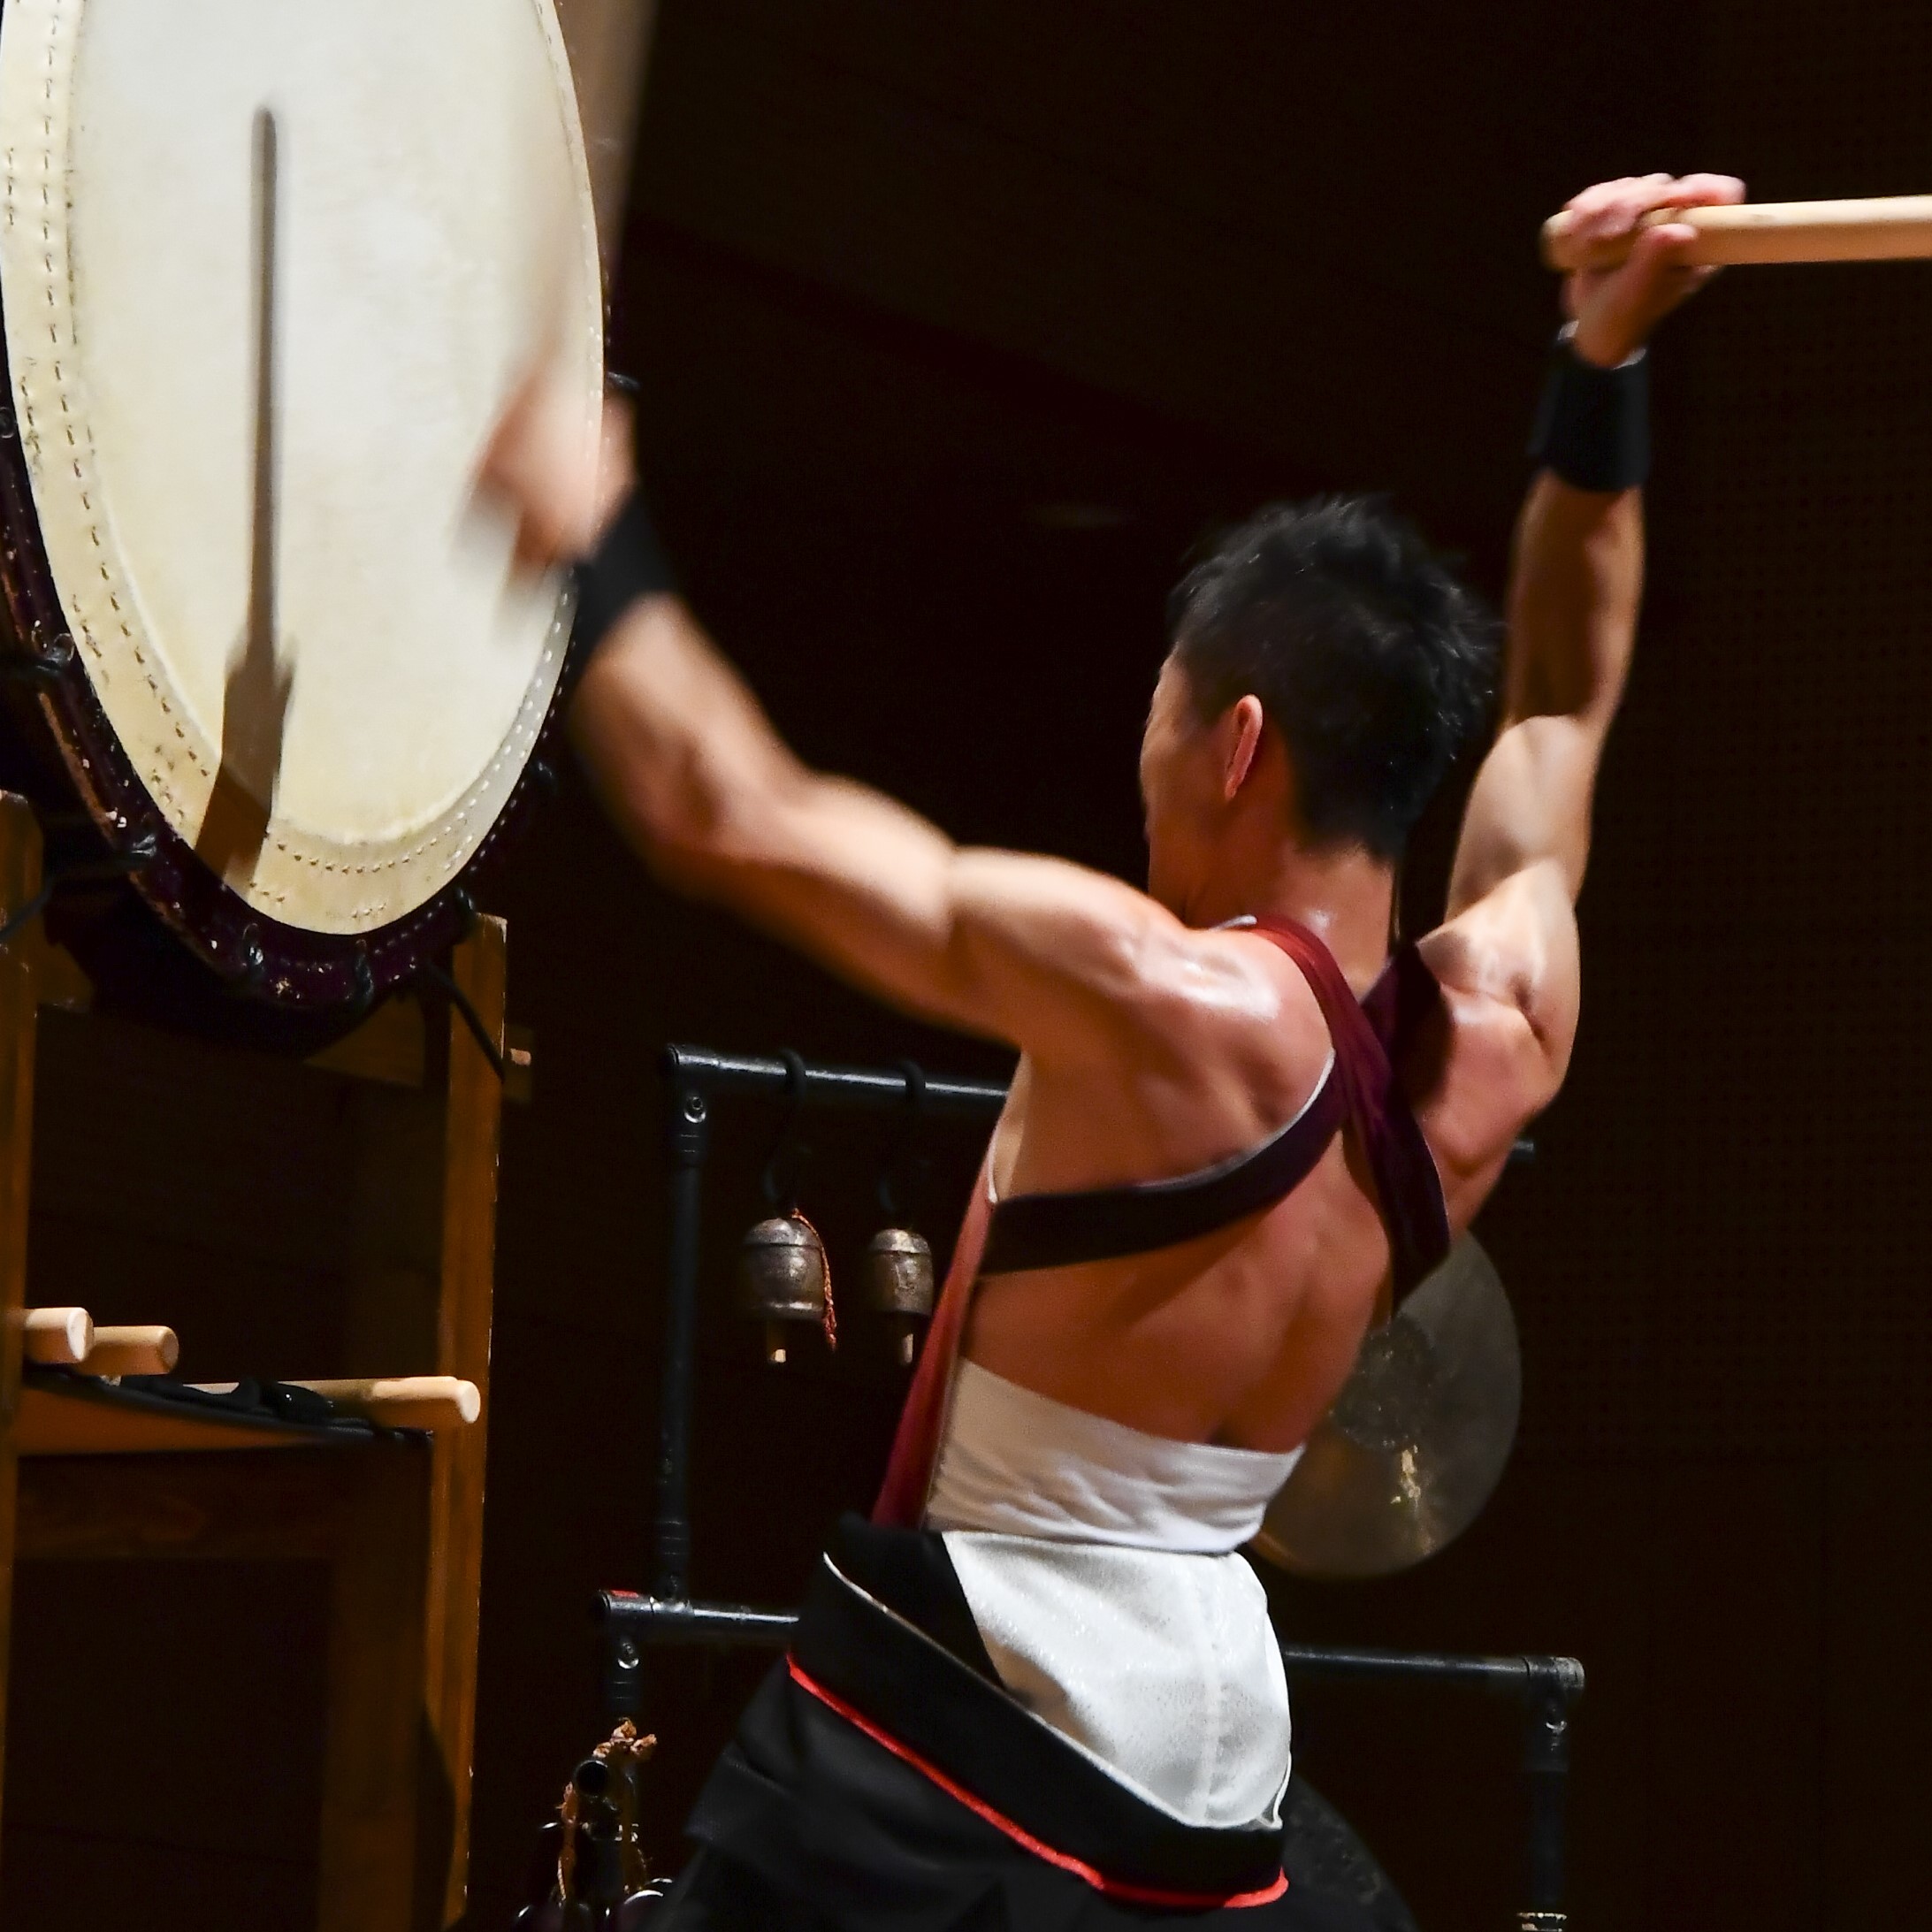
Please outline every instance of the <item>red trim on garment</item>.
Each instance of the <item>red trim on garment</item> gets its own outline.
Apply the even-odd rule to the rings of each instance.
[[[1284,1871],[1268,1887],[1232,1895],[1186,1893],[1141,1886],[1108,1877],[1090,1864],[1047,1845],[989,1803],[973,1794],[915,1751],[895,1737],[810,1676],[789,1653],[787,1662],[790,1677],[801,1688],[1031,1854],[1076,1876],[1105,1895],[1133,1903],[1162,1907],[1196,1910],[1250,1907],[1271,1902],[1285,1894],[1289,1884]]]
[[[973,1293],[990,1219],[989,1174],[992,1149],[990,1142],[974,1180],[974,1189],[896,1431],[884,1479],[872,1517],[874,1523],[905,1529],[918,1529],[923,1520]]]

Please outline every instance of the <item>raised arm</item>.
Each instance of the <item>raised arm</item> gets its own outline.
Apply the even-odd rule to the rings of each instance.
[[[1051,1063],[1113,1050],[1122,1028],[1171,1016],[1176,1004],[1218,1006],[1268,997],[1249,947],[1206,945],[1152,899],[1104,875],[1058,860],[958,846],[926,820],[874,790],[808,769],[780,738],[762,708],[679,597],[661,593],[631,599],[593,656],[573,703],[570,729],[592,781],[617,824],[658,874],[682,890],[723,905],[875,996],[926,1018],[1005,1041]],[[519,550],[532,563],[584,554],[630,485],[628,423],[610,416],[601,471],[584,462],[566,407],[537,379],[508,413],[485,466],[485,486],[517,510]]]
[[[957,845],[920,815],[871,789],[807,769],[780,739],[755,699],[676,597],[638,603],[593,660],[577,699],[571,727],[586,767],[615,821],[661,877],[684,891],[723,904],[871,993],[920,1015],[1061,1058],[1105,1046],[1111,1033],[1200,968],[1185,928],[1154,902],[1116,881],[1063,861]]]
[[[1634,487],[1613,493],[1579,490],[1545,469],[1534,478],[1517,523],[1507,609],[1508,642],[1503,728],[1470,792],[1452,879],[1449,906],[1452,920],[1529,867],[1546,865],[1569,903],[1580,892],[1587,857],[1592,797],[1601,751],[1621,699],[1632,653],[1643,583],[1644,538],[1641,492]]]
[[[1533,480],[1517,525],[1507,611],[1508,630],[1503,727],[1479,774],[1469,802],[1451,882],[1447,923],[1426,943],[1432,964],[1446,983],[1494,996],[1520,1010],[1551,1092],[1562,1076],[1575,1031],[1578,981],[1574,909],[1586,867],[1595,784],[1605,743],[1627,681],[1641,597],[1644,560],[1641,491],[1617,473],[1631,462],[1629,445],[1609,433],[1617,402],[1604,372],[1629,371],[1657,324],[1709,274],[1681,265],[1680,250],[1693,231],[1667,225],[1646,232],[1619,270],[1571,277],[1564,288],[1574,370],[1566,399],[1568,430],[1545,440],[1550,454]],[[1676,180],[1661,175],[1600,185],[1569,204],[1579,225],[1592,234],[1626,233],[1652,208],[1740,201],[1742,183],[1705,174]]]

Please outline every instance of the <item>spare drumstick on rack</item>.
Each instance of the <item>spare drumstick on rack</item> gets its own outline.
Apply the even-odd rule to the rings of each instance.
[[[40,1365],[73,1367],[90,1376],[114,1377],[129,1374],[167,1374],[179,1361],[179,1345],[173,1330],[161,1325],[96,1325],[87,1310],[74,1307],[28,1309],[24,1315],[26,1359]]]
[[[1684,259],[1691,265],[1734,265],[1932,258],[1932,195],[1775,203],[1748,203],[1656,210],[1639,218],[1638,229],[1680,224],[1698,230],[1698,240],[1686,246]],[[1613,269],[1625,258],[1631,244],[1630,233],[1582,241],[1570,236],[1571,216],[1565,210],[1543,225],[1542,254],[1546,266],[1561,271]]]
[[[79,1366],[85,1374],[106,1378],[130,1375],[165,1375],[172,1372],[179,1360],[179,1341],[173,1329],[161,1325],[103,1325],[94,1328],[92,1345]]]
[[[29,1362],[50,1366],[73,1366],[83,1363],[94,1345],[96,1330],[88,1310],[76,1307],[31,1308],[24,1311],[24,1355]]]
[[[448,1376],[421,1376],[384,1378],[283,1379],[322,1396],[343,1410],[386,1427],[432,1431],[454,1428],[476,1423],[481,1412],[480,1393],[473,1382]],[[225,1391],[233,1384],[200,1386]]]
[[[305,1381],[300,1384],[346,1410],[387,1427],[427,1430],[449,1429],[475,1423],[480,1415],[481,1397],[475,1383],[450,1376],[419,1376],[386,1378],[360,1378]]]

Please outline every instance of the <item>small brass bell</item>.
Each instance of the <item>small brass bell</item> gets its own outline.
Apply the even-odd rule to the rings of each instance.
[[[935,1303],[935,1267],[929,1245],[920,1234],[905,1228],[888,1227],[874,1234],[868,1245],[866,1259],[866,1286],[867,1306],[886,1316],[897,1336],[900,1364],[910,1367],[914,1358],[917,1325],[931,1317]]]
[[[795,1211],[761,1220],[748,1232],[741,1247],[738,1299],[742,1312],[763,1323],[766,1359],[774,1365],[783,1365],[788,1358],[787,1324],[827,1325],[829,1272],[823,1243],[815,1227]]]

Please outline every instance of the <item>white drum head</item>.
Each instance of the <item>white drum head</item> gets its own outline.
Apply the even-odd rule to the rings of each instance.
[[[583,397],[584,437],[593,437],[601,388],[601,303],[594,219],[571,81],[551,0],[7,0],[0,18],[0,286],[15,410],[45,553],[82,668],[125,754],[166,821],[257,913],[317,934],[367,934],[421,907],[476,854],[516,783],[549,706],[563,655],[555,585],[512,579],[508,528],[473,501],[480,454],[515,383],[547,352]]]

